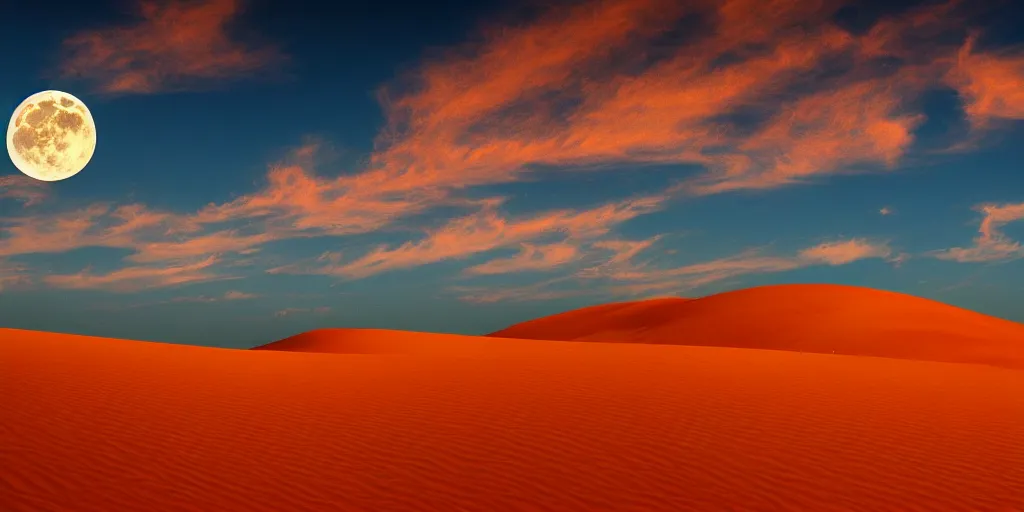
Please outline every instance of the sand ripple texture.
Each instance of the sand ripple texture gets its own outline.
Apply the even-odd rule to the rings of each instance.
[[[344,354],[227,350],[0,329],[0,508],[7,512],[86,511],[684,511],[689,510],[1024,511],[1024,372],[990,366],[734,348],[585,343],[525,343],[523,350],[486,354]]]

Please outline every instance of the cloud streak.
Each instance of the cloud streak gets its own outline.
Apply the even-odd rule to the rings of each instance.
[[[1024,257],[1024,246],[1019,242],[1011,239],[1001,232],[1000,228],[1006,224],[1024,219],[1024,202],[1020,203],[988,204],[979,205],[975,209],[984,215],[979,227],[979,235],[975,238],[972,247],[956,247],[931,253],[936,258],[966,263],[988,262],[1015,259]]]
[[[33,282],[28,274],[28,268],[22,265],[0,260],[0,292],[7,290],[28,286]]]
[[[40,203],[48,197],[49,191],[49,187],[47,183],[21,175],[10,175],[8,176],[0,176],[0,199],[9,199],[19,201],[26,207],[32,206]]]
[[[209,303],[229,301],[235,301],[252,299],[260,297],[259,295],[233,290],[229,290],[223,294],[214,296],[206,296],[208,295],[178,297],[170,300],[169,302],[190,302]]]
[[[487,262],[467,268],[465,272],[472,275],[485,275],[529,271],[548,271],[567,264],[577,259],[580,251],[577,246],[566,243],[555,243],[543,245],[538,245],[522,243],[520,252],[513,257],[491,260]]]
[[[762,250],[751,249],[729,257],[675,267],[663,267],[635,261],[638,255],[652,246],[655,239],[630,244],[622,243],[616,246],[622,250],[611,252],[612,256],[600,264],[580,270],[570,277],[557,278],[526,286],[494,290],[482,288],[455,288],[451,290],[461,294],[463,300],[483,303],[507,301],[541,300],[588,294],[596,294],[616,298],[655,294],[676,294],[728,279],[754,274],[779,273],[818,265],[841,266],[868,259],[881,259],[896,263],[900,256],[893,257],[893,251],[888,244],[861,238],[855,238],[818,244],[785,256],[765,254]],[[567,283],[575,286],[566,288]]]
[[[887,244],[859,238],[823,243],[806,248],[788,256],[769,255],[760,250],[752,249],[728,257],[676,267],[656,266],[646,262],[636,262],[637,257],[654,245],[659,238],[630,242],[620,241],[605,245],[605,259],[599,264],[579,270],[572,275],[559,277],[524,286],[498,289],[463,287],[451,288],[465,301],[481,303],[546,300],[585,295],[597,295],[613,298],[677,294],[717,282],[746,275],[784,272],[817,265],[841,266],[865,259],[884,259],[894,262],[893,251]]]
[[[126,94],[148,94],[209,86],[225,80],[252,75],[257,71],[280,62],[284,56],[273,47],[248,45],[233,37],[228,26],[241,12],[241,0],[152,0],[137,3],[138,20],[132,25],[102,28],[78,33],[64,41],[65,57],[60,70],[65,77],[85,79],[94,83],[100,92]]]
[[[274,316],[279,318],[290,317],[302,314],[325,314],[330,312],[331,308],[329,307],[317,307],[315,308],[287,308],[275,311]]]
[[[967,39],[956,55],[956,64],[947,75],[947,81],[958,90],[965,104],[965,111],[974,125],[983,127],[987,126],[994,120],[1017,120],[1024,119],[1024,51],[1017,49],[995,53],[985,53],[975,51],[977,35],[973,35]]]
[[[611,203],[587,210],[555,210],[517,219],[509,220],[498,211],[499,201],[489,201],[478,211],[466,216],[454,219],[437,229],[431,231],[421,240],[407,242],[396,247],[381,246],[350,262],[340,263],[338,258],[322,255],[315,264],[295,264],[271,269],[271,273],[321,274],[353,278],[361,278],[387,271],[414,267],[447,260],[461,259],[499,249],[518,245],[545,237],[556,237],[573,241],[591,239],[605,235],[615,226],[638,216],[660,209],[665,197],[651,196]],[[536,255],[527,255],[527,259],[492,261],[476,267],[476,273],[495,273],[515,265],[537,268]],[[552,254],[549,248],[547,264],[552,264],[551,259],[567,259],[567,249],[563,245]]]
[[[73,289],[104,289],[119,292],[135,292],[147,288],[175,286],[198,282],[232,278],[227,276],[219,276],[212,273],[210,269],[217,261],[214,256],[199,261],[175,266],[131,266],[107,273],[93,273],[86,270],[73,274],[49,275],[43,278],[46,283],[58,288]]]

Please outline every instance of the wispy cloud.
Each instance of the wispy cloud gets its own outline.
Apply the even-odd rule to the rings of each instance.
[[[469,274],[483,275],[488,274],[500,274],[527,271],[537,271],[550,270],[564,265],[575,260],[579,257],[579,248],[575,245],[568,243],[555,243],[540,245],[522,243],[520,252],[516,255],[508,258],[496,259],[467,268],[465,272]]]
[[[649,249],[660,240],[662,236],[656,236],[643,240],[624,240],[618,239],[602,240],[594,243],[591,248],[598,256],[598,263],[587,266],[576,272],[575,276],[583,278],[597,278],[604,277],[621,272],[629,272],[636,268],[636,257]]]
[[[317,307],[315,308],[287,308],[275,311],[273,316],[280,318],[298,315],[301,314],[325,314],[331,311],[331,307]]]
[[[208,303],[228,301],[233,301],[253,299],[260,297],[258,295],[234,290],[230,290],[220,295],[210,296],[205,295],[177,297],[168,302],[195,302]]]
[[[665,197],[651,196],[611,203],[587,210],[556,210],[516,219],[507,219],[498,211],[499,201],[486,202],[481,209],[469,215],[454,219],[437,229],[431,231],[421,240],[408,242],[396,247],[381,246],[352,261],[341,263],[335,258],[321,256],[316,262],[295,264],[272,269],[272,273],[324,274],[355,278],[359,278],[390,270],[414,267],[447,260],[459,259],[552,236],[573,240],[590,239],[607,234],[612,227],[638,216],[661,208]],[[515,263],[505,261],[482,267],[491,273]],[[566,257],[564,247],[557,256]],[[525,264],[521,259],[516,264]]]
[[[872,242],[865,239],[853,239],[843,241],[823,243],[803,250],[798,255],[800,260],[808,262],[817,262],[835,266],[847,264],[858,260],[872,258],[886,258],[892,255],[892,251],[888,245],[883,243]]]
[[[857,164],[878,164],[893,169],[913,140],[912,131],[924,120],[920,114],[899,114],[900,100],[886,79],[858,83],[805,97],[786,107],[755,134],[738,144],[739,151],[723,160],[711,174],[693,181],[692,192],[706,194],[743,189],[762,189],[803,182],[822,175],[850,169]]]
[[[133,249],[154,238],[168,236],[184,228],[183,217],[167,213],[154,212],[142,205],[132,204],[114,208],[107,204],[98,203],[83,208],[15,217],[0,218],[0,226],[5,236],[0,237],[0,256],[37,253],[59,253],[83,247],[104,247]]]
[[[20,287],[31,285],[31,278],[28,274],[28,268],[23,265],[13,263],[0,259],[0,292]]]
[[[197,303],[208,304],[241,301],[260,298],[260,295],[243,292],[235,290],[230,290],[221,294],[207,295],[190,295],[174,297],[166,300],[146,301],[140,301],[136,300],[127,305],[120,303],[113,304],[107,303],[92,304],[92,307],[100,310],[113,311],[119,311],[127,309],[145,308],[170,304],[186,304]],[[123,291],[132,291],[133,287],[119,288],[115,286],[115,290],[119,289]]]
[[[233,37],[228,25],[240,15],[242,0],[143,0],[137,4],[138,20],[130,25],[103,28],[77,33],[64,41],[66,55],[61,67],[64,76],[92,81],[100,91],[108,93],[131,93],[142,94],[209,86],[223,80],[246,76],[281,61],[283,55],[272,47],[247,44]]]
[[[639,252],[617,252],[601,264],[584,269],[571,276],[556,278],[525,286],[493,290],[467,287],[453,288],[464,300],[474,302],[540,300],[587,294],[598,294],[611,297],[633,297],[641,295],[682,293],[709,284],[746,275],[784,272],[817,265],[841,266],[865,259],[885,259],[895,263],[899,257],[893,258],[893,250],[885,243],[859,238],[823,243],[800,250],[796,254],[783,256],[767,254],[763,250],[753,249],[728,257],[676,267],[663,267],[634,261]],[[647,249],[651,244],[639,243],[632,247]],[[588,281],[587,286],[579,287],[580,281]]]
[[[984,53],[975,51],[977,35],[972,35],[958,52],[955,65],[947,74],[947,81],[958,90],[965,103],[965,110],[972,123],[978,126],[987,126],[993,119],[1024,119],[1024,49],[1018,48],[997,53]]]
[[[7,176],[0,176],[0,199],[10,199],[22,202],[25,207],[32,206],[41,202],[48,196],[49,191],[49,187],[48,183],[21,175],[9,175]]]
[[[225,300],[242,300],[256,298],[260,296],[254,294],[237,291],[232,290],[225,293],[222,297]]]
[[[932,255],[940,259],[950,260],[960,262],[985,262],[1014,259],[1024,257],[1024,246],[1019,242],[1011,239],[1000,231],[1000,227],[1005,224],[1024,219],[1024,202],[1020,203],[994,204],[979,205],[975,209],[984,215],[979,227],[979,234],[974,240],[974,244],[969,247],[957,247],[933,252]]]
[[[490,288],[466,286],[449,286],[448,291],[458,294],[460,300],[481,304],[488,304],[502,302],[513,302],[551,300],[592,294],[594,290],[586,290],[577,288],[561,289],[552,289],[557,286],[571,281],[571,277],[563,276],[528,285],[496,288]]]
[[[59,288],[80,289],[104,289],[121,292],[133,292],[148,288],[174,286],[197,282],[232,278],[228,276],[219,276],[211,273],[210,269],[216,262],[216,258],[212,256],[197,262],[175,266],[131,266],[107,273],[96,274],[86,270],[78,273],[59,275],[49,275],[43,278],[46,283]]]

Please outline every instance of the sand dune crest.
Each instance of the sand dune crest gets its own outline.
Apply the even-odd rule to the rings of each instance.
[[[996,318],[918,297],[866,288],[834,285],[779,285],[746,289],[695,299],[662,299],[604,305],[572,311],[521,323],[496,332],[489,336],[511,338],[715,346],[874,356],[937,361],[987,364],[1024,370],[1024,325]]]

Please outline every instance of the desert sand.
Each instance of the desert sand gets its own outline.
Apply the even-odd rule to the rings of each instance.
[[[751,348],[982,364],[1024,369],[1024,325],[914,296],[860,287],[813,284],[760,286],[696,299],[670,298],[609,304],[571,311],[521,323],[493,333],[493,337],[576,341],[622,342]]]
[[[575,343],[496,339],[386,332],[321,331],[301,339],[322,352],[223,349],[0,329],[0,502],[4,511],[300,511],[307,510],[412,511],[957,510],[1024,510],[1024,371],[981,365],[751,349],[612,343]]]

